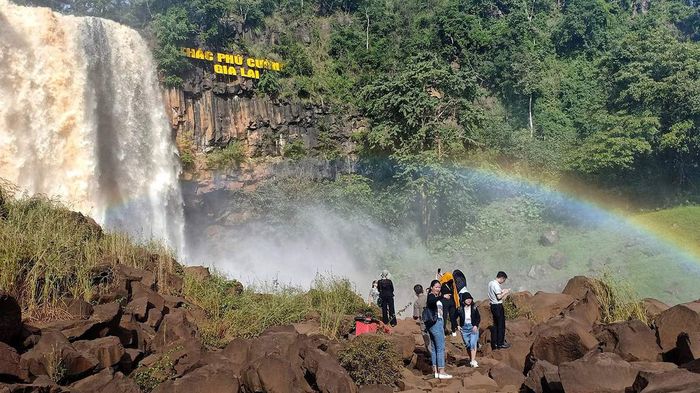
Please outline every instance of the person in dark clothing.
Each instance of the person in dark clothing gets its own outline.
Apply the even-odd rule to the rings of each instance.
[[[450,379],[453,377],[445,372],[445,342],[443,312],[443,302],[451,298],[449,294],[444,296],[441,292],[441,283],[437,280],[432,280],[429,292],[426,299],[426,307],[432,312],[435,317],[435,322],[428,330],[430,337],[430,351],[432,365],[435,378],[440,379]]]
[[[458,329],[457,317],[458,315],[457,311],[456,294],[452,273],[447,272],[442,275],[440,280],[441,284],[441,293],[444,295],[450,295],[442,301],[446,317],[445,320],[449,319],[450,323],[452,336],[456,336]],[[447,330],[447,323],[445,323],[445,327]]]
[[[392,281],[390,279],[390,273],[385,269],[381,274],[381,278],[378,282],[379,297],[381,301],[382,317],[383,322],[392,326],[396,326],[397,323],[395,314],[394,299],[394,289]]]
[[[462,321],[461,332],[466,347],[470,354],[470,366],[475,368],[479,366],[476,360],[476,354],[478,345],[479,335],[480,314],[469,291],[459,296],[462,302],[462,306],[459,311],[460,315],[460,321]]]
[[[488,297],[490,302],[490,306],[494,322],[494,331],[492,337],[492,345],[494,349],[505,349],[510,348],[510,344],[505,342],[505,330],[506,332],[505,312],[503,304],[503,300],[510,294],[510,289],[502,289],[501,286],[507,280],[507,274],[502,271],[498,271],[496,279],[488,283]]]

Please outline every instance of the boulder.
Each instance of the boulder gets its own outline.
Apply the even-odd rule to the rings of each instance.
[[[354,383],[344,368],[340,366],[337,360],[330,355],[316,348],[306,348],[299,353],[304,358],[303,365],[307,375],[310,374],[321,392],[324,393],[355,393],[357,389]]]
[[[228,360],[227,364],[235,374],[239,374],[247,360],[249,351],[251,346],[251,340],[246,340],[238,338],[231,341],[221,352],[224,357]]]
[[[501,387],[510,385],[518,387],[522,385],[526,378],[524,374],[520,371],[513,368],[508,365],[502,363],[498,363],[498,364],[490,368],[488,373],[489,377],[495,381]]]
[[[160,324],[163,319],[163,314],[159,310],[155,308],[151,308],[148,312],[148,315],[145,323],[152,328],[157,330]]]
[[[559,376],[558,367],[544,360],[537,360],[535,364],[530,369],[523,383],[523,384],[530,392],[539,393],[564,393],[563,389],[561,385],[561,381]]]
[[[700,358],[700,332],[696,332],[686,333],[682,333],[678,336],[676,350],[676,358],[679,364],[687,363]]]
[[[82,393],[91,393],[95,392],[106,393],[141,393],[141,390],[134,380],[125,376],[120,372],[114,373],[110,368],[106,368],[99,373],[87,377],[76,382],[70,386],[71,392]]]
[[[551,267],[555,269],[560,270],[567,266],[568,261],[568,257],[566,255],[559,251],[557,251],[549,257],[548,262]]]
[[[123,371],[128,374],[132,371],[137,367],[139,361],[143,358],[144,352],[138,349],[134,348],[125,348],[125,355],[121,359],[118,367]]]
[[[258,391],[282,393],[313,392],[301,373],[301,370],[290,364],[290,360],[277,355],[270,355],[263,358],[259,358],[254,361],[249,363],[245,370],[243,370],[241,377],[241,384],[249,391],[258,392]]]
[[[558,315],[565,309],[574,303],[575,299],[571,296],[566,294],[550,293],[539,291],[529,300],[529,307],[536,321],[542,322],[547,321],[553,317]]]
[[[648,372],[665,372],[672,371],[678,368],[675,364],[668,362],[655,362],[639,361],[637,362],[630,362],[630,365],[634,368],[639,372],[643,371]]]
[[[586,353],[597,347],[598,341],[589,331],[585,329],[576,321],[567,317],[551,320],[538,327],[535,333],[535,338],[530,351],[530,357],[537,360],[545,360],[555,365],[559,365],[565,362],[569,362],[583,357]]]
[[[168,309],[178,308],[184,305],[186,302],[184,298],[178,296],[168,295],[162,295],[163,299],[164,299],[165,305]]]
[[[393,334],[387,337],[394,346],[397,352],[401,357],[404,362],[406,362],[410,360],[414,353],[415,347],[415,339],[411,336],[401,336]]]
[[[114,266],[114,274],[122,280],[129,283],[134,282],[138,282],[150,289],[154,289],[156,280],[154,273],[148,270],[132,267],[121,263]]]
[[[189,266],[184,268],[185,275],[193,277],[197,280],[202,281],[210,279],[211,275],[209,270],[207,267],[199,266]]]
[[[668,305],[658,300],[651,298],[646,298],[642,300],[644,309],[649,320],[653,320],[661,313],[666,310],[670,308]]]
[[[635,368],[616,354],[605,352],[601,353],[597,352],[592,352],[580,359],[570,362],[564,362],[559,367],[559,373],[562,385],[566,393],[583,393],[598,392],[596,393],[617,392],[624,393],[626,388],[632,385],[638,372]]]
[[[693,373],[684,369],[678,369],[662,373],[654,372],[639,372],[631,387],[627,392],[634,393],[697,393],[700,385],[700,374]]]
[[[125,309],[125,313],[133,315],[137,321],[142,322],[146,320],[148,313],[148,309],[149,303],[147,297],[143,296],[133,300],[128,303]]]
[[[89,373],[94,370],[99,366],[98,360],[92,355],[80,352],[76,350],[62,333],[54,331],[48,331],[43,333],[38,343],[29,351],[21,355],[20,363],[22,368],[27,370],[29,374],[35,376],[46,375],[50,376],[64,374],[69,377],[75,377]]]
[[[3,342],[0,342],[0,382],[17,382],[23,380],[24,376],[20,368],[20,357],[16,350]]]
[[[494,392],[498,390],[498,384],[494,380],[487,376],[483,374],[478,373],[474,373],[462,379],[462,385],[465,389],[464,390],[468,392],[477,391],[481,389],[490,392]]]
[[[600,342],[600,347],[602,351],[615,353],[621,356],[625,360],[629,362],[640,361],[648,361],[652,362],[661,360],[661,350],[656,341],[656,337],[653,331],[645,324],[638,320],[632,320],[611,324],[598,326],[595,330],[595,336]]]
[[[577,301],[562,312],[563,315],[576,321],[582,326],[591,327],[596,323],[598,323],[601,319],[601,313],[600,304],[597,297],[593,291],[587,291],[582,298]]]
[[[58,307],[66,312],[71,319],[88,319],[92,315],[93,311],[93,306],[89,303],[81,299],[73,298],[68,298],[60,300]]]
[[[522,373],[526,366],[526,361],[534,341],[534,337],[511,336],[506,335],[508,343],[511,344],[511,348],[504,350],[496,350],[491,353],[490,357],[513,368],[513,369],[518,370]]]
[[[136,321],[133,315],[129,314],[125,314],[121,319],[118,330],[116,334],[122,344],[125,348],[129,347],[138,349],[142,351],[151,351],[152,343],[156,336],[156,331],[145,323],[140,323]]]
[[[697,359],[682,365],[681,368],[685,369],[692,372],[700,374],[700,359]]]
[[[162,313],[164,313],[165,305],[165,301],[161,295],[155,292],[149,287],[145,285],[140,282],[133,282],[131,285],[131,299],[145,298],[148,300],[149,308],[155,308]]]
[[[61,329],[62,334],[72,341],[82,339],[89,339],[106,336],[109,332],[113,330],[118,326],[121,316],[121,306],[117,303],[108,303],[98,305],[93,307],[93,311],[90,319],[84,320],[70,321],[70,325],[66,326]]]
[[[565,287],[561,293],[566,294],[578,300],[583,300],[586,296],[587,292],[593,291],[594,285],[594,279],[588,277],[582,276],[575,276],[568,281]]]
[[[8,293],[0,290],[0,342],[13,345],[21,332],[22,326],[21,308],[15,298]]]
[[[657,328],[659,343],[663,351],[667,353],[675,349],[677,344],[678,338],[681,333],[691,334],[700,332],[700,301],[696,301],[674,306],[660,313],[655,320],[655,324]]]
[[[168,348],[177,343],[189,347],[200,345],[198,331],[196,325],[190,322],[182,309],[174,309],[164,317],[157,332],[156,336],[152,343],[152,347],[157,350]]]
[[[80,352],[87,353],[96,358],[102,367],[107,368],[114,366],[119,363],[125,351],[118,338],[114,336],[107,336],[109,337],[100,338],[93,340],[83,340],[74,342],[73,347]]]
[[[237,377],[233,376],[230,372],[216,365],[210,364],[199,368],[176,379],[167,381],[157,386],[152,392],[155,393],[191,393],[195,392],[202,393],[223,393],[225,392],[238,393],[240,389],[240,383]]]
[[[545,232],[540,236],[539,243],[544,246],[552,246],[558,243],[559,241],[559,235],[558,231],[554,230],[550,230]]]
[[[393,390],[394,391],[392,387],[387,385],[378,385],[374,384],[372,385],[367,385],[363,386],[359,389],[359,393],[393,393]]]

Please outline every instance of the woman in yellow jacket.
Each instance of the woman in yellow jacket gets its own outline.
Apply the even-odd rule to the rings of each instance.
[[[442,274],[440,278],[441,288],[441,292],[443,296],[443,310],[449,317],[452,336],[456,336],[458,330],[457,315],[458,317],[457,309],[460,305],[459,300],[459,296],[455,285],[453,276],[451,272],[447,272]],[[447,323],[445,323],[445,329],[447,329]]]

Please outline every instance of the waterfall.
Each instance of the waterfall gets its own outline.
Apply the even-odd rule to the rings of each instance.
[[[181,256],[183,252],[183,203],[178,181],[179,165],[150,49],[136,31],[114,22],[98,18],[66,16],[44,8],[22,7],[0,0],[0,177],[8,180],[30,194],[42,194],[59,198],[73,208],[91,216],[108,229],[124,231],[143,239],[157,239],[165,242]]]

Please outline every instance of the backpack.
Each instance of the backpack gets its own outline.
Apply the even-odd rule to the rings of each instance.
[[[436,311],[435,313],[427,307],[426,306],[423,310],[421,318],[425,326],[425,329],[428,330],[437,322],[437,315]]]

